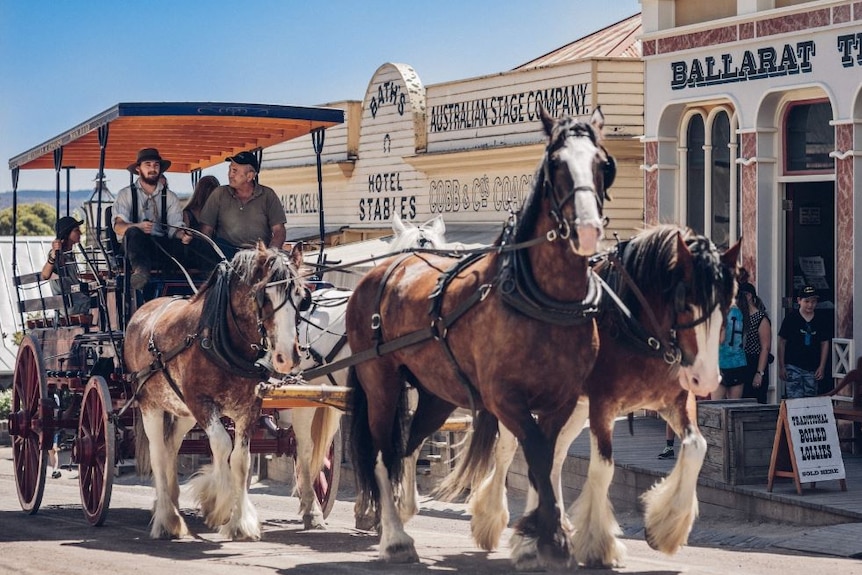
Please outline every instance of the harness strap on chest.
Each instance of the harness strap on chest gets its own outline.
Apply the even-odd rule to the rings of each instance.
[[[134,396],[137,397],[145,382],[153,375],[159,372],[163,373],[168,383],[172,389],[177,395],[181,401],[185,401],[181,391],[167,369],[167,365],[171,360],[190,347],[198,337],[198,334],[190,334],[186,336],[182,342],[167,352],[163,352],[158,349],[151,334],[148,345],[148,348],[153,357],[153,361],[145,368],[135,373],[133,377],[138,383]]]

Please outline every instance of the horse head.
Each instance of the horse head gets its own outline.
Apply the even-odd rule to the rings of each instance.
[[[249,286],[250,298],[241,294],[242,289],[236,289],[232,299],[252,300],[254,309],[254,319],[246,317],[243,323],[247,324],[251,320],[260,341],[251,347],[257,350],[259,357],[257,363],[268,370],[287,374],[299,364],[298,340],[298,325],[301,312],[307,309],[310,304],[310,294],[300,272],[303,263],[301,243],[295,245],[286,259],[282,250],[268,249],[259,241],[255,249],[239,251],[230,264],[239,276],[239,284]],[[235,310],[244,309],[242,303],[235,304],[232,300],[231,307]]]
[[[638,311],[637,317],[646,324],[650,347],[663,355],[669,366],[678,367],[679,385],[699,396],[706,396],[719,386],[718,348],[726,313],[734,296],[735,281],[740,243],[735,244],[722,255],[708,238],[695,234],[690,230],[662,224],[635,236],[623,252],[624,265],[636,286],[626,292],[628,302]],[[642,297],[635,299],[637,289]]]
[[[601,109],[597,106],[589,123],[579,122],[567,116],[556,121],[541,107],[540,113],[545,132],[549,139],[541,176],[549,189],[552,213],[562,236],[570,235],[576,251],[581,255],[592,255],[597,251],[598,243],[603,237],[603,206],[605,201],[610,199],[608,191],[614,180],[616,172],[615,161],[602,146],[604,119]]]
[[[698,396],[703,397],[716,390],[721,380],[718,357],[719,345],[727,312],[734,297],[740,241],[721,255],[712,242],[703,236],[697,236],[685,242],[679,233],[677,239],[677,262],[682,272],[682,281],[674,288],[673,303],[675,318],[672,328],[676,333],[679,343],[681,368],[679,378],[682,387]]]
[[[425,248],[442,249],[446,246],[445,233],[445,225],[443,218],[439,215],[419,226],[402,220],[397,213],[393,215],[392,226],[395,236],[390,248],[393,252],[417,248]]]

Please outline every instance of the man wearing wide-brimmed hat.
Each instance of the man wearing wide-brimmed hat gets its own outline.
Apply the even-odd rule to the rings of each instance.
[[[135,162],[129,165],[127,169],[138,177],[131,185],[120,190],[113,206],[113,228],[124,249],[132,268],[130,282],[133,289],[141,289],[147,284],[152,268],[164,269],[172,266],[171,256],[182,263],[185,256],[183,245],[189,243],[192,237],[177,229],[183,225],[180,202],[177,196],[168,189],[166,180],[161,177],[172,163],[162,157],[156,148],[144,148],[139,151]]]
[[[215,241],[228,259],[239,249],[253,246],[258,239],[262,240],[270,247],[281,249],[286,237],[286,215],[280,200],[272,188],[260,184],[255,180],[260,168],[256,154],[250,151],[243,151],[225,159],[231,164],[228,173],[229,185],[220,186],[213,191],[200,214],[201,232],[214,237]]]

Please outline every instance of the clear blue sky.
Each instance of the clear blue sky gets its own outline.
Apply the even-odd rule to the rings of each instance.
[[[348,99],[361,100],[374,71],[387,61],[411,64],[426,86],[508,70],[640,11],[639,0],[433,0],[429,1],[261,0],[235,2],[192,0],[133,2],[125,0],[0,0],[0,191],[12,190],[8,160],[120,102],[173,101],[210,101],[313,105]],[[54,189],[54,170],[21,171],[18,189]],[[80,170],[72,178],[72,189],[91,189],[94,174]],[[127,183],[127,174],[108,171],[109,188],[115,192]],[[171,179],[171,187],[181,192],[190,190],[189,178],[178,174]]]

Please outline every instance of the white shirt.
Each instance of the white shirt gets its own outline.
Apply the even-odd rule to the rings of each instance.
[[[146,193],[140,185],[140,178],[135,181],[134,187],[138,195],[138,218],[134,220],[132,212],[132,187],[128,186],[120,190],[113,205],[113,220],[121,220],[126,223],[136,223],[149,220],[154,223],[151,235],[174,237],[177,230],[176,226],[183,226],[182,213],[179,198],[170,189],[166,190],[167,215],[167,223],[169,227],[166,234],[161,225],[161,215],[162,203],[161,192],[163,187],[161,181],[157,186],[155,191],[151,196]],[[118,234],[118,239],[122,241],[122,236]]]

